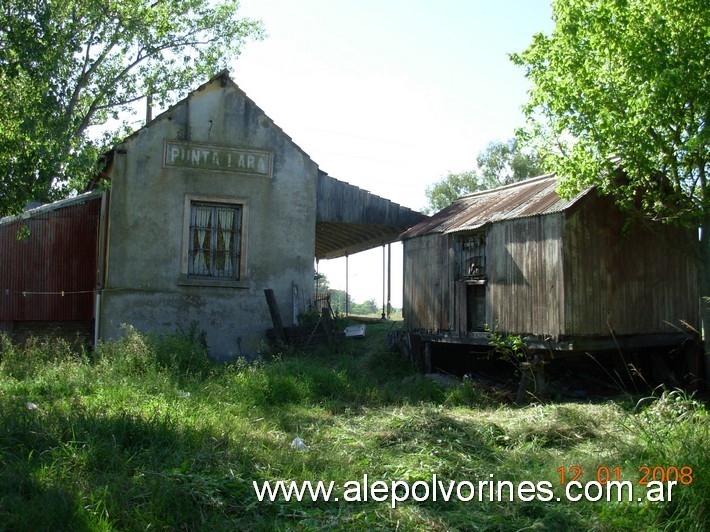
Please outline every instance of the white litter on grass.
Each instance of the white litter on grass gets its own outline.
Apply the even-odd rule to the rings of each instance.
[[[308,447],[306,445],[303,439],[302,439],[298,437],[291,442],[291,448],[300,451],[307,450]]]
[[[28,410],[38,410],[38,406],[34,403],[30,402],[27,402],[26,405],[25,405]]]
[[[366,324],[359,324],[357,325],[352,325],[345,328],[344,331],[345,336],[349,338],[361,338],[365,337],[366,331]]]

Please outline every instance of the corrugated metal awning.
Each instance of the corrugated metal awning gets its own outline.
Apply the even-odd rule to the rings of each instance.
[[[316,225],[316,244],[315,255],[317,259],[331,259],[363,251],[396,241],[402,232],[422,221],[426,216],[418,212],[402,206],[357,187],[333,178],[322,172],[319,174]]]

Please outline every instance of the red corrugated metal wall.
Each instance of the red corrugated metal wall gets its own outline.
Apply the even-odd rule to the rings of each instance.
[[[34,212],[31,216],[0,225],[0,322],[93,320],[97,269],[97,247],[101,197],[94,195],[85,201],[53,209],[44,208]]]

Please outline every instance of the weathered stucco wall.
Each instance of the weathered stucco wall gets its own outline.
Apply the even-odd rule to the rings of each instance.
[[[105,287],[101,295],[100,322],[102,338],[115,337],[124,323],[141,330],[162,332],[188,328],[193,322],[205,332],[213,356],[224,357],[257,351],[271,321],[263,290],[273,288],[285,324],[292,323],[294,310],[293,286],[299,287],[297,302],[302,310],[313,293],[317,167],[233,82],[218,77],[206,84],[117,147],[111,177],[108,247]],[[237,282],[189,279],[186,274],[190,201],[235,202],[243,206],[242,272]]]

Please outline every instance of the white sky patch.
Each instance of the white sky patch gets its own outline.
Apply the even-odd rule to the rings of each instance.
[[[516,128],[524,125],[520,106],[526,101],[528,86],[523,70],[512,64],[507,55],[527,48],[534,33],[553,29],[550,6],[547,0],[444,0],[440,2],[417,0],[242,0],[241,15],[263,20],[268,36],[263,42],[248,43],[234,66],[234,80],[321,168],[331,176],[418,211],[427,204],[425,190],[448,173],[474,169],[476,156],[489,142],[511,138]],[[373,298],[382,306],[382,248],[349,257],[349,291],[357,303]],[[392,244],[392,305],[402,306],[402,244]],[[321,261],[318,269],[328,277],[332,288],[345,289],[345,259]]]

